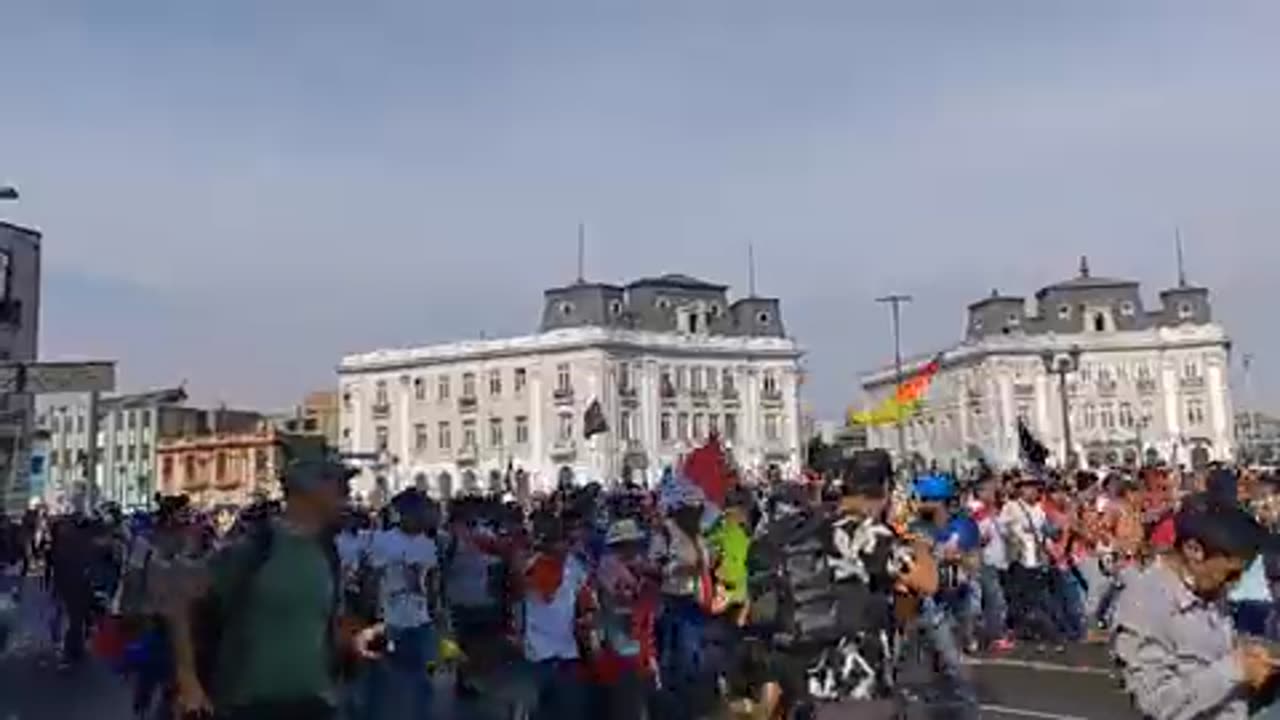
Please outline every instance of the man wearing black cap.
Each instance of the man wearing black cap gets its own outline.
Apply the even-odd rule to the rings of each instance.
[[[290,465],[281,481],[286,501],[282,515],[216,555],[184,596],[193,602],[179,602],[169,609],[174,648],[177,709],[180,715],[249,720],[260,718],[309,720],[333,717],[336,701],[335,670],[342,645],[363,657],[374,657],[373,644],[383,630],[371,627],[346,640],[338,630],[336,617],[340,584],[333,530],[338,526],[345,507],[351,470],[325,461],[302,461]]]

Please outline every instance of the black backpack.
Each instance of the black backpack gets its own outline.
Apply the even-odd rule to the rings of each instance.
[[[773,521],[761,536],[753,540],[748,556],[748,588],[751,600],[750,623],[755,632],[773,636],[780,643],[821,642],[840,636],[839,613],[834,571],[831,564],[829,536],[832,530],[831,522],[823,516],[802,514]]]
[[[209,693],[215,693],[218,687],[217,668],[223,640],[246,606],[253,582],[272,555],[275,532],[271,522],[265,522],[250,531],[247,541],[249,545],[245,558],[232,578],[226,597],[233,599],[233,603],[223,604],[217,593],[209,592],[196,603],[192,614],[191,627],[197,674],[203,688]],[[343,590],[340,561],[332,534],[323,534],[317,539],[325,553],[329,568],[333,593],[330,618],[336,620]],[[327,624],[326,646],[330,649],[330,671],[336,677],[343,671],[341,663],[335,651],[337,641],[335,621]]]

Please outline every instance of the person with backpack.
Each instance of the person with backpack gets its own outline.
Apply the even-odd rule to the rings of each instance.
[[[770,717],[778,703],[796,719],[824,716],[895,717],[894,631],[906,620],[907,609],[938,591],[937,568],[928,547],[898,535],[887,523],[888,484],[893,474],[890,459],[883,451],[861,451],[841,466],[838,500],[833,514],[804,508],[792,502],[781,505],[793,510],[774,521],[751,546],[751,635],[766,639],[766,648],[756,668],[763,670],[757,694]]]
[[[337,685],[340,660],[348,651],[364,659],[376,659],[385,630],[378,625],[347,633],[339,621],[340,571],[333,535],[347,503],[350,469],[326,461],[310,460],[291,463],[282,480],[285,502],[281,515],[255,524],[239,540],[220,551],[188,577],[170,580],[184,589],[167,609],[175,666],[176,710],[178,717],[211,717],[220,720],[323,720],[336,717]]]

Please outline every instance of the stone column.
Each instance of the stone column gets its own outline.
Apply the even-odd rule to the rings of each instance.
[[[1165,425],[1163,443],[1167,451],[1167,458],[1173,465],[1182,462],[1189,462],[1189,458],[1183,456],[1183,449],[1181,445],[1181,395],[1178,376],[1178,355],[1163,351],[1158,362],[1161,400],[1163,404]]]

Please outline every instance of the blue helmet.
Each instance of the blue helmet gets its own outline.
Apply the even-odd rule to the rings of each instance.
[[[917,499],[928,502],[949,501],[955,497],[955,490],[953,482],[948,476],[941,474],[931,474],[919,477],[914,481],[913,493]]]

